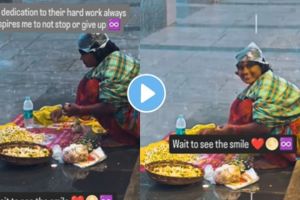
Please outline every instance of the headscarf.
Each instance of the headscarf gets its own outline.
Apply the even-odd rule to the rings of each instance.
[[[235,57],[238,62],[240,62],[247,61],[245,62],[252,61],[257,62],[263,64],[268,64],[268,62],[266,62],[265,58],[260,48],[253,42],[251,42],[247,47],[238,52],[236,56]]]
[[[121,50],[109,39],[109,37],[104,33],[83,33],[85,34],[81,34],[78,41],[78,45],[80,54],[90,53],[94,54],[98,62],[102,62],[106,56],[110,55],[112,52]]]

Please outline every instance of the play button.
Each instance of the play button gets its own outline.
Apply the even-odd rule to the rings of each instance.
[[[155,92],[145,85],[143,83],[141,86],[141,103],[143,103],[152,97],[155,96]]]
[[[144,113],[148,113],[153,112],[160,108],[164,102],[166,94],[165,86],[164,85],[162,81],[157,77],[153,75],[149,74],[143,74],[134,78],[129,85],[127,92],[128,99],[131,105],[137,110]]]

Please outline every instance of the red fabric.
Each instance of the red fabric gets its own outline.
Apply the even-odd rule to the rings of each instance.
[[[79,140],[83,137],[83,134],[74,134],[71,129],[66,129],[66,128],[58,130],[59,129],[47,128],[34,128],[30,130],[30,132],[38,134],[40,133],[44,133],[46,136],[47,140],[45,145],[50,148],[57,144],[61,146],[63,148],[70,145],[70,144],[75,142]],[[19,114],[12,122],[21,127],[24,127],[23,115],[21,114]]]
[[[122,129],[116,120],[113,116],[106,116],[104,117],[94,116],[105,129],[108,130],[109,134],[112,138],[114,140],[122,144],[129,145],[133,145],[137,144],[138,140],[139,134],[132,134],[128,131]],[[76,104],[81,105],[90,105],[95,104],[100,102],[99,99],[99,86],[100,81],[96,79],[91,79],[83,78],[80,82],[78,86],[76,100]]]
[[[237,99],[235,99],[231,106],[230,113],[229,117],[228,124],[239,125],[247,124],[248,123],[252,122],[252,100],[248,99],[243,100]]]
[[[239,125],[241,125],[254,122],[253,121],[252,114],[252,105],[253,101],[249,99],[242,100],[238,99],[235,99],[231,106],[228,124]],[[289,161],[295,161],[295,154],[275,154],[269,153],[271,154],[263,154],[263,156],[270,164],[275,165],[280,168],[286,167],[289,165]]]
[[[298,118],[298,119],[291,123],[290,127],[293,133],[293,134],[298,135],[300,134],[300,118]]]
[[[88,79],[84,77],[80,82],[77,89],[76,102],[76,104],[83,105],[89,105],[99,103],[99,81],[96,79]]]

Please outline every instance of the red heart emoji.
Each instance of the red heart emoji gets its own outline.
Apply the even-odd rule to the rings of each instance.
[[[258,150],[262,147],[264,143],[264,139],[262,138],[253,138],[251,141],[252,146],[257,150]]]
[[[78,196],[73,195],[71,199],[72,200],[84,200],[84,197],[82,195]]]

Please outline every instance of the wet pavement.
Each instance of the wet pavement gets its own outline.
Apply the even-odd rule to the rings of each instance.
[[[247,86],[234,74],[236,62],[234,58],[237,51],[245,47],[252,41],[256,42],[262,49],[267,60],[272,66],[275,73],[300,86],[300,45],[299,41],[300,35],[300,23],[298,19],[300,15],[300,2],[292,0],[283,1],[275,0],[252,1],[248,0],[177,0],[176,8],[177,14],[176,22],[170,25],[142,38],[140,52],[142,73],[151,73],[160,77],[166,86],[167,96],[164,104],[157,112],[141,115],[142,145],[159,140],[166,134],[175,128],[176,116],[183,113],[187,121],[187,126],[190,127],[197,123],[207,123],[214,122],[218,124],[223,124],[227,122],[230,105],[238,94]],[[255,15],[259,16],[257,33],[255,33]]]
[[[203,184],[209,184],[208,182],[204,181],[191,185],[183,186],[171,186],[161,185],[157,183],[150,179],[146,173],[141,173],[140,178],[140,191],[142,195],[140,197],[141,200],[158,200],[162,199],[167,200],[180,200],[184,199],[199,200],[218,200],[222,199],[241,200],[269,199],[276,200],[280,200],[284,199],[285,191],[286,193],[287,186],[290,180],[292,168],[291,169],[279,170],[269,170],[257,171],[260,177],[259,182],[247,187],[244,189],[236,191],[229,189],[224,186],[215,185],[211,185],[207,188],[203,188]]]
[[[80,33],[6,33],[0,32],[0,39],[0,111],[1,115],[0,120],[0,124],[7,123],[22,112],[22,107],[25,96],[30,96],[34,100],[40,99],[45,94],[50,93],[62,101],[55,102],[64,103],[63,99],[73,102],[75,98],[76,89],[80,80],[87,71],[83,65],[77,49],[77,40]],[[92,0],[72,0],[68,1],[46,0],[15,0],[10,2],[36,3],[75,4],[82,3],[80,4],[115,3],[130,3],[130,15],[128,23],[123,34],[114,33],[109,34],[110,39],[117,44],[121,50],[134,57],[139,59],[140,23],[140,0],[128,0],[124,1],[118,0],[104,0],[100,1]],[[35,106],[36,110],[40,105]]]
[[[116,199],[124,199],[125,195],[133,199],[137,197],[137,192],[127,195],[126,194],[127,190],[129,187],[134,168],[137,162],[137,159],[139,155],[139,147],[128,147],[106,148],[102,148],[107,155],[107,159],[96,165],[85,169],[81,169],[72,165],[58,164],[58,168],[52,168],[50,163],[58,163],[52,159],[52,162],[43,165],[23,167],[25,166],[16,166],[10,165],[0,160],[0,191],[3,192],[93,192],[99,194],[113,194]],[[33,102],[37,109],[45,105],[53,105],[61,101],[64,102],[70,102],[72,97],[65,97],[63,91],[55,92],[55,86],[49,86],[48,91],[35,100]],[[101,138],[96,138],[93,135],[93,140],[101,141]],[[134,181],[138,183],[137,177]]]
[[[34,108],[38,109],[43,106],[48,105],[62,104],[66,102],[74,102],[75,98],[77,85],[87,70],[82,63],[77,48],[77,40],[80,33],[0,33],[0,111],[1,115],[0,120],[0,125],[9,122],[22,112],[23,101],[25,96],[30,96],[34,103]],[[60,192],[93,191],[99,193],[111,193],[116,195],[117,199],[123,199],[126,193],[126,198],[133,199],[137,198],[136,190],[127,196],[126,192],[131,180],[132,171],[136,163],[137,157],[139,152],[138,148],[122,149],[104,149],[108,156],[107,160],[100,164],[92,168],[83,170],[69,165],[60,165],[56,168],[52,168],[48,165],[24,168],[9,166],[0,161],[0,188],[1,192],[38,192]],[[125,28],[124,33],[120,34],[116,33],[108,35],[112,41],[116,43],[122,51],[138,59],[139,59],[140,23],[140,0],[66,0],[62,1],[54,0],[21,0],[1,1],[0,2],[29,3],[80,4],[121,3],[130,3],[130,15],[128,23]]]
[[[243,48],[253,41],[261,47],[267,60],[272,66],[274,72],[300,87],[300,45],[299,41],[300,35],[300,24],[298,19],[300,15],[300,2],[292,0],[283,1],[277,0],[264,0],[260,1],[240,0],[177,0],[176,6],[177,16],[175,23],[154,32],[141,39],[141,59],[142,73],[151,73],[160,77],[166,86],[167,96],[164,104],[157,112],[141,115],[141,145],[143,146],[155,141],[161,140],[166,134],[175,129],[176,116],[183,113],[187,122],[187,128],[199,123],[212,123],[223,124],[227,122],[230,105],[239,93],[247,86],[234,74],[236,62],[234,58],[236,52]],[[203,191],[201,183],[185,187],[167,187],[156,184],[145,174],[141,174],[140,183],[140,199],[147,199],[226,199],[283,199],[289,184],[293,169],[257,172],[260,177],[259,182],[253,186],[259,186],[260,190],[253,195],[245,192],[230,194],[230,190],[220,186],[213,187]],[[257,16],[257,31],[255,31],[255,16]]]
[[[102,162],[90,168],[82,169],[71,165],[59,164],[57,168],[52,168],[50,163],[41,165],[24,167],[25,166],[14,166],[0,161],[0,184],[1,192],[79,192],[84,192],[101,194],[113,194],[116,199],[124,199],[125,194],[129,183],[132,172],[138,157],[139,152],[139,148],[103,148],[104,152],[107,154],[108,158]],[[53,159],[52,163],[56,163]]]
[[[272,64],[274,72],[295,83],[300,86],[299,50],[300,24],[298,19],[300,15],[300,2],[293,0],[282,1],[278,0],[177,0],[177,18],[175,23],[167,27],[161,26],[162,22],[156,18],[154,28],[149,25],[146,31],[142,30],[144,37],[141,41],[140,55],[139,56],[140,28],[139,23],[141,2],[137,0],[104,0],[100,2],[130,3],[131,9],[131,17],[123,35],[111,35],[112,40],[116,42],[125,52],[137,58],[141,58],[141,65],[142,73],[151,73],[160,77],[165,83],[167,90],[166,102],[161,109],[153,113],[141,116],[142,145],[159,140],[175,127],[175,120],[178,114],[184,114],[189,127],[199,122],[204,123],[215,122],[220,124],[226,123],[230,104],[238,93],[246,86],[234,75],[235,53],[253,41],[262,47],[268,61]],[[22,111],[23,97],[29,95],[34,100],[36,108],[46,105],[73,101],[78,82],[86,71],[79,58],[76,46],[78,34],[52,33],[0,33],[0,110],[2,114],[0,118],[0,124],[8,122]],[[125,186],[130,180],[130,171],[135,163],[133,157],[137,156],[137,150],[122,150],[118,149],[104,162],[113,167],[103,172],[100,164],[98,169],[82,172],[71,166],[60,166],[54,170],[47,165],[29,169],[10,168],[1,162],[0,167],[0,176],[5,178],[0,180],[1,188],[5,191],[21,189],[32,191],[37,187],[45,191],[77,191],[99,189],[105,190],[107,185],[121,200],[125,192]],[[190,199],[218,199],[216,193],[225,193],[222,188],[211,188],[204,192],[201,183],[181,188],[160,187],[149,179],[145,174],[141,174],[141,199],[180,199],[184,196]],[[266,199],[266,195],[272,199],[282,199],[289,182],[292,169],[287,170],[258,172],[261,179],[258,184],[260,191],[254,195],[255,199]],[[100,0],[81,0],[65,1],[49,0],[53,3],[98,3]],[[250,193],[241,193],[239,199],[251,199]],[[254,17],[258,15],[258,32],[255,33]],[[122,159],[119,170],[113,168]],[[119,182],[110,179],[112,175],[119,178]],[[32,3],[41,1],[23,0],[23,2]],[[99,181],[100,188],[92,181]]]

